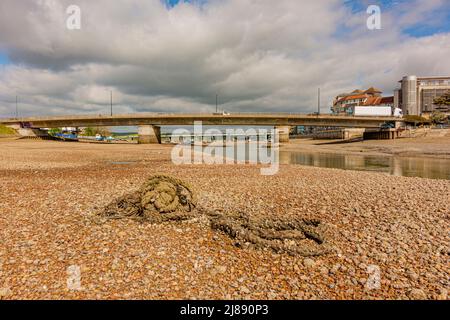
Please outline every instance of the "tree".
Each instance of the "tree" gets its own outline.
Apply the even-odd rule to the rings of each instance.
[[[438,106],[450,106],[450,90],[449,90],[442,96],[434,99],[433,104],[437,105]]]
[[[83,134],[86,136],[95,136],[95,133],[94,128],[90,127],[86,127],[85,129],[84,127]]]
[[[406,124],[413,124],[414,126],[430,124],[431,121],[421,116],[415,115],[407,115],[403,118]]]
[[[102,135],[102,136],[106,137],[111,135],[111,132],[108,127],[95,127],[95,133],[98,134]]]
[[[54,135],[62,132],[61,128],[51,128],[48,132],[49,135]]]
[[[97,134],[99,134],[103,136],[110,136],[111,134],[110,130],[106,127],[87,127],[83,130],[83,134],[86,136],[94,136]]]

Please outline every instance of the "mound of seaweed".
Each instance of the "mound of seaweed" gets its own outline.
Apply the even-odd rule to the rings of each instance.
[[[132,218],[154,223],[160,223],[168,221],[175,221],[188,220],[203,215],[209,220],[212,229],[222,232],[235,240],[237,246],[249,244],[257,248],[268,248],[276,252],[304,256],[317,256],[329,253],[331,249],[324,235],[324,227],[319,220],[301,219],[270,219],[254,218],[243,212],[218,214],[205,208],[197,207],[196,197],[190,185],[181,180],[166,175],[157,175],[148,179],[139,190],[121,197],[112,202],[99,212],[100,216],[112,219]]]

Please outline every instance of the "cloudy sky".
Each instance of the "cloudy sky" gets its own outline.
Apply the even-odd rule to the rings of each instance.
[[[378,87],[389,96],[403,75],[450,75],[450,0],[313,0],[199,0],[195,1],[157,0],[0,0],[0,117],[14,116],[16,94],[19,98],[20,115],[109,113],[109,96],[113,91],[115,113],[154,111],[159,112],[210,112],[215,110],[215,97],[218,92],[220,108],[233,112],[310,112],[316,110],[317,88],[321,87],[323,111],[328,111],[334,95],[357,88]],[[381,6],[382,30],[367,29],[367,7],[372,4]],[[69,16],[65,11],[70,4],[81,8],[81,30],[70,30],[65,26]]]

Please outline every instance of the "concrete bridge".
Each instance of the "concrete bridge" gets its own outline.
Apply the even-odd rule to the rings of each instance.
[[[28,134],[36,133],[41,128],[74,127],[105,126],[139,126],[139,143],[161,143],[160,130],[160,125],[177,125],[182,126],[193,125],[195,121],[201,121],[203,125],[223,125],[230,126],[234,125],[247,126],[272,126],[277,129],[280,137],[280,142],[287,142],[289,138],[289,130],[291,126],[297,126],[301,125],[309,126],[364,128],[378,128],[386,122],[402,123],[401,119],[393,117],[370,117],[326,115],[312,115],[285,113],[245,113],[223,114],[187,114],[139,113],[134,114],[120,114],[111,116],[101,115],[84,115],[41,117],[32,117],[12,119],[0,119],[0,124],[24,131],[28,131]]]

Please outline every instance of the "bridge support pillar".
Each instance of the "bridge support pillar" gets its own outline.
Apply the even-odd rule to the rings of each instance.
[[[290,126],[276,126],[275,129],[279,137],[279,142],[282,143],[287,143],[289,142]]]
[[[160,127],[151,125],[142,125],[138,127],[138,143],[141,144],[160,144],[161,140]]]

